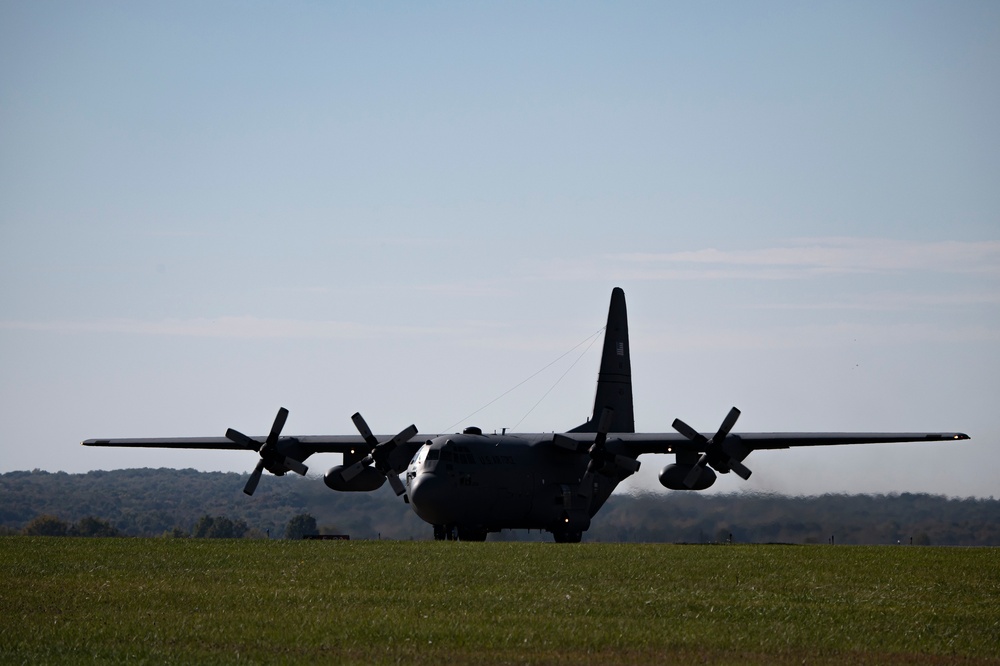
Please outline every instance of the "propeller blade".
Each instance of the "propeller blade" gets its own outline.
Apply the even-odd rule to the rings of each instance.
[[[394,447],[407,442],[418,433],[418,428],[412,424],[402,431],[393,438]]]
[[[251,474],[243,490],[245,494],[252,496],[254,493],[261,477],[262,471],[264,467],[264,463],[263,459],[260,459]]]
[[[362,437],[370,446],[374,447],[378,445],[378,441],[375,437],[362,416],[358,411],[351,418]]]
[[[285,457],[284,462],[285,467],[301,476],[305,476],[309,468],[301,462],[290,457]]]
[[[405,488],[402,482],[397,474],[393,473],[388,473],[386,477],[390,484],[390,485],[397,496],[403,495],[405,492]]]
[[[399,445],[408,441],[418,432],[414,425],[410,425],[391,439],[375,446],[369,455],[373,461],[375,468],[386,476],[395,472],[390,461],[391,455]]]
[[[614,410],[606,406],[602,411],[598,424],[597,432],[594,441],[594,450],[598,451],[603,450],[611,423],[613,416]]]
[[[640,467],[640,462],[636,459],[621,455],[616,455],[614,459],[615,465],[624,470],[634,473],[638,471]]]
[[[265,442],[268,448],[272,448],[276,443],[285,424],[289,411],[281,406],[278,411],[270,432]]]
[[[716,443],[720,443],[726,438],[742,412],[735,407],[730,410],[712,441]]]
[[[366,457],[341,471],[341,474],[344,480],[348,482],[352,480],[362,472],[367,466],[371,464],[371,456],[366,456]]]
[[[415,436],[418,431],[415,425],[411,425],[389,440],[379,443],[362,416],[358,411],[351,418],[362,437],[371,448],[370,453],[361,460],[340,472],[344,480],[349,482],[364,470],[364,468],[371,465],[389,481],[390,485],[397,496],[405,495],[405,486],[392,466],[390,459],[391,455],[398,446],[407,442]],[[408,497],[403,499],[408,502]]]
[[[744,480],[748,480],[752,473],[748,468],[739,461],[734,458],[729,460],[729,468]]]
[[[226,430],[226,438],[238,444],[242,445],[249,450],[257,451],[261,448],[261,444],[240,432],[231,428]]]
[[[553,443],[561,448],[574,452],[580,453],[586,450],[587,446],[586,443],[582,443],[564,435],[560,434],[554,434],[553,439]]]
[[[701,475],[703,469],[707,463],[708,459],[707,454],[703,454],[684,479],[684,484],[689,488],[693,488],[697,483]]]
[[[673,428],[702,447],[704,452],[685,477],[684,484],[689,488],[693,488],[698,482],[703,470],[709,466],[722,473],[733,471],[746,481],[752,473],[741,461],[752,451],[736,436],[728,438],[741,413],[734,405],[730,410],[712,439],[708,440],[678,418],[673,421]]]
[[[598,433],[603,433],[606,435],[609,431],[615,410],[609,407],[605,407],[602,411],[598,426]]]
[[[672,424],[672,426],[675,430],[689,439],[700,444],[707,442],[703,435],[702,435],[680,419],[675,419]]]

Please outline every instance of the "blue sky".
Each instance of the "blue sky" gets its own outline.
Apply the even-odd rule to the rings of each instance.
[[[630,311],[637,428],[665,432],[675,417],[713,431],[732,404],[744,410],[737,431],[966,431],[972,442],[755,453],[750,483],[725,478],[716,488],[791,492],[929,492],[961,496],[999,496],[1000,350],[1000,6],[993,2],[763,3],[69,3],[1,2],[0,7],[0,422],[0,469],[83,470],[148,466],[250,470],[252,454],[84,449],[78,441],[88,437],[222,435],[227,427],[265,433],[279,405],[289,408],[288,434],[353,433],[350,414],[360,410],[376,431],[394,432],[413,422],[425,433],[461,427],[563,430],[581,422],[590,412],[600,345],[583,346],[469,420],[465,418],[601,328],[612,286],[625,288]],[[665,458],[648,457],[626,490],[652,489]],[[309,461],[317,473],[338,461],[322,455]]]

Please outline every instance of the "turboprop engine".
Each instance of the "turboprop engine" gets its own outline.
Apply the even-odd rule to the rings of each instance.
[[[669,464],[662,469],[658,476],[660,484],[671,490],[704,490],[713,485],[717,477],[715,473],[711,468],[688,464]],[[696,468],[700,471],[695,482],[688,486],[689,476]]]
[[[362,467],[349,481],[345,480],[342,471],[347,468],[343,465],[338,465],[329,469],[324,476],[324,482],[331,490],[347,492],[369,492],[379,488],[386,482],[386,476],[373,467]]]

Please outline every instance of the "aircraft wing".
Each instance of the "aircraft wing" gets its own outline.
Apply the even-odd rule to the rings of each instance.
[[[221,450],[247,450],[247,446],[226,437],[180,437],[178,438],[110,438],[85,440],[81,444],[85,446],[140,448],[165,448]],[[315,453],[352,453],[356,451],[368,452],[372,447],[359,435],[320,435],[316,436],[292,436],[280,437],[277,441],[278,450],[293,452],[296,458],[302,455],[301,460]],[[420,445],[435,435],[417,435],[407,442],[408,446]],[[266,436],[249,437],[260,446],[265,442]],[[380,441],[391,439],[393,435],[374,435]]]
[[[127,438],[88,439],[81,443],[85,446],[140,448],[161,448],[215,450],[238,450],[260,452],[260,459],[244,491],[252,496],[263,467],[279,475],[291,470],[304,476],[309,469],[302,463],[314,453],[342,453],[344,466],[359,464],[374,451],[374,443],[359,435],[305,436],[277,437],[272,448],[265,454],[267,436],[248,437],[231,431],[233,437]],[[397,439],[388,455],[387,464],[391,470],[403,470],[416,451],[428,439],[427,435],[414,434],[407,439]],[[390,442],[394,436],[374,435],[374,439],[380,442]],[[397,438],[406,436],[402,432]],[[395,475],[389,474],[394,479],[398,482]]]
[[[727,439],[741,443],[751,450],[780,449],[810,446],[963,440],[969,439],[968,434],[951,432],[935,433],[731,433]],[[177,438],[121,438],[89,439],[82,442],[84,446],[229,450],[246,450],[247,447],[225,437],[181,437]],[[675,453],[679,451],[703,452],[706,447],[678,433],[609,433],[609,438],[634,455],[662,453]],[[293,453],[301,460],[315,453],[351,453],[370,450],[370,446],[360,435],[319,435],[309,436],[280,437],[277,448]],[[414,450],[427,440],[437,436],[432,434],[417,434],[406,443],[406,448]],[[260,444],[266,440],[265,435],[249,438]],[[591,436],[574,434],[568,436],[581,441]],[[385,441],[392,436],[376,435],[378,441]],[[703,436],[711,439],[712,432]]]
[[[726,437],[727,441],[739,442],[750,450],[788,449],[793,447],[914,442],[969,440],[968,434],[954,432],[912,433],[806,433],[733,433]],[[620,441],[624,449],[635,455],[659,453],[704,452],[707,447],[678,433],[649,433],[623,434],[609,433],[609,438]],[[704,433],[703,438],[709,440],[715,433]]]
[[[963,433],[756,433],[736,435],[736,439],[753,450],[774,449],[784,449],[796,447],[834,445],[912,442],[962,440],[968,440],[969,436]]]
[[[222,450],[246,450],[246,446],[224,437],[181,437],[177,438],[120,438],[88,439],[81,443],[85,446],[197,449]],[[294,446],[309,453],[334,452],[349,452],[353,448],[363,448],[367,446],[364,439],[358,435],[347,435],[343,436],[313,436],[281,437],[278,441],[279,449]],[[249,438],[260,444],[264,443],[267,436],[259,436]]]

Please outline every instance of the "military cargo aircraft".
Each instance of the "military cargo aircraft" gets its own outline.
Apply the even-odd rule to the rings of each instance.
[[[351,417],[360,435],[348,436],[282,436],[288,410],[280,408],[268,435],[251,437],[229,428],[224,437],[188,438],[88,439],[82,445],[93,446],[251,450],[260,457],[243,490],[253,496],[264,468],[279,477],[289,471],[306,475],[305,460],[317,453],[342,453],[342,463],[327,470],[324,483],[334,491],[367,492],[379,489],[387,480],[397,496],[402,496],[420,518],[432,525],[435,539],[485,540],[488,533],[508,529],[533,529],[550,531],[557,542],[578,542],[616,486],[639,469],[641,454],[673,454],[676,461],[660,470],[659,481],[666,488],[676,490],[703,490],[713,485],[718,474],[734,473],[746,480],[752,473],[744,462],[753,450],[825,445],[958,440],[969,439],[965,433],[732,433],[740,411],[733,406],[715,433],[700,433],[678,418],[672,423],[675,433],[635,433],[634,424],[629,339],[624,290],[615,287],[611,297],[592,417],[586,422],[562,433],[486,434],[474,426],[455,434],[420,434],[413,424],[394,436],[375,436],[358,412]]]

